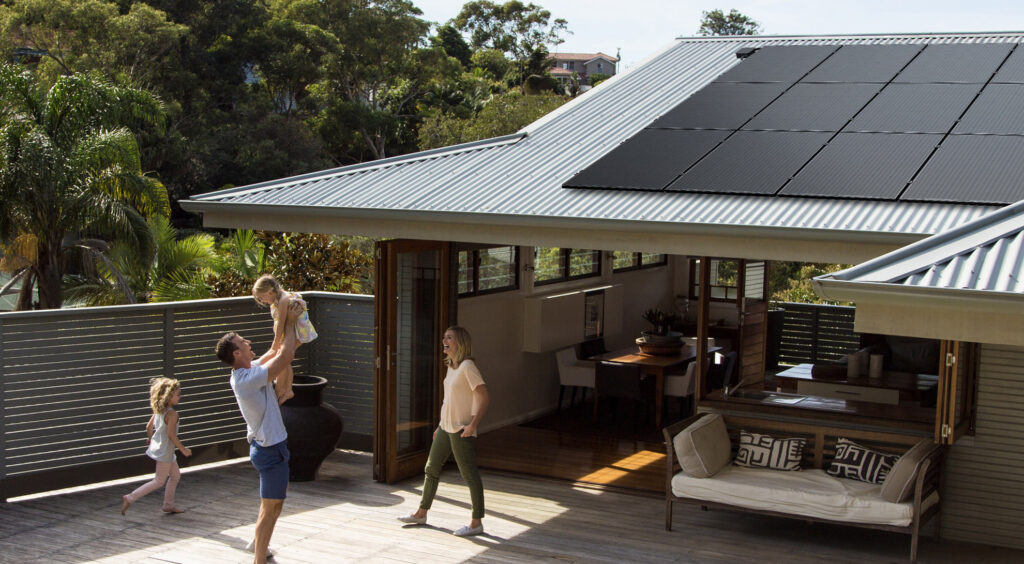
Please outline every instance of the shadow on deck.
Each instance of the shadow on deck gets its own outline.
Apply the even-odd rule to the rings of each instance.
[[[402,527],[394,518],[416,508],[422,481],[417,477],[392,486],[371,481],[371,457],[364,453],[337,451],[325,463],[318,481],[292,484],[271,545],[277,552],[276,562],[339,562],[362,561],[413,562],[766,562],[852,562],[903,561],[909,540],[903,535],[719,511],[677,510],[673,532],[663,529],[663,498],[617,490],[574,486],[570,482],[483,471],[487,508],[486,535],[464,540],[449,533],[469,520],[469,495],[453,466],[446,470],[427,527]],[[185,474],[178,490],[178,504],[189,512],[176,516],[160,514],[161,495],[157,491],[133,505],[126,520],[118,513],[120,497],[135,485],[123,484],[0,505],[0,540],[3,562],[240,562],[252,560],[242,549],[252,533],[258,501],[256,473],[247,462]],[[920,562],[1024,562],[1024,552],[925,538],[921,547]]]

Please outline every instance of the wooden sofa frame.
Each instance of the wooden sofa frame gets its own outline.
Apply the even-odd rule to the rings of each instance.
[[[803,520],[810,522],[823,522],[903,533],[911,535],[910,561],[916,562],[920,527],[934,517],[935,537],[939,537],[939,520],[941,500],[922,511],[922,503],[934,492],[939,490],[945,449],[939,445],[930,450],[919,466],[914,485],[912,522],[906,526],[847,522],[772,511],[758,510],[732,505],[674,496],[671,483],[673,476],[681,470],[673,446],[673,438],[682,430],[707,413],[701,413],[664,428],[663,433],[667,452],[665,529],[671,531],[673,504],[679,502],[700,505],[704,511],[711,507]],[[839,437],[845,437],[873,450],[901,454],[919,441],[922,437],[893,432],[823,426],[819,424],[768,419],[759,417],[722,414],[729,433],[734,455],[738,445],[740,430],[779,437],[803,437],[807,439],[802,466],[806,468],[825,468],[834,455],[836,442]]]

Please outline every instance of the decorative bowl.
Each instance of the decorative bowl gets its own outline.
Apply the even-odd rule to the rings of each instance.
[[[679,353],[683,345],[682,341],[677,338],[674,342],[670,341],[664,342],[649,342],[646,337],[641,337],[636,339],[636,343],[642,353],[652,355],[674,355]]]

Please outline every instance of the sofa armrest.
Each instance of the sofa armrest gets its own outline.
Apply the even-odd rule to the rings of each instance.
[[[944,454],[944,446],[935,444],[922,460],[918,467],[916,475],[913,502],[915,519],[920,518],[922,505],[927,497],[939,489],[939,481],[941,476],[942,458]]]

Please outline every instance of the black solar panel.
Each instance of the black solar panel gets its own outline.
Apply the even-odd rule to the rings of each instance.
[[[792,132],[740,131],[733,135],[665,190],[671,191],[694,192],[734,193],[772,195],[827,142],[832,134],[817,132]]]
[[[626,141],[565,183],[563,187],[588,188],[608,188],[661,190],[729,134],[723,131],[694,131],[646,129]]]
[[[954,133],[1024,134],[1024,84],[989,84],[984,89],[955,128]]]
[[[788,85],[778,84],[713,83],[698,92],[668,112],[649,126],[653,128],[677,128],[722,129],[735,130],[782,93]]]
[[[942,201],[993,204],[1010,204],[1024,199],[1024,137],[1016,136],[959,135],[947,137],[900,200]]]
[[[845,129],[845,131],[879,132],[938,133],[947,133],[981,88],[981,84],[888,84],[878,95]]]
[[[941,140],[943,135],[917,134],[840,133],[805,167],[780,191],[781,195],[895,200],[928,156]]]
[[[838,46],[766,46],[740,62],[718,78],[716,82],[775,82],[794,83],[836,50]]]
[[[842,47],[801,81],[804,82],[839,82],[868,83],[887,83],[922,49],[923,45],[848,45]]]
[[[933,44],[927,46],[893,81],[901,83],[977,83],[982,84],[988,81],[1013,47],[1012,44]]]
[[[748,130],[766,129],[771,130],[839,131],[855,113],[866,104],[881,87],[877,84],[796,84],[761,112],[749,123],[742,128]]]
[[[1024,83],[1024,49],[1018,46],[1000,68],[991,82],[998,83]]]

